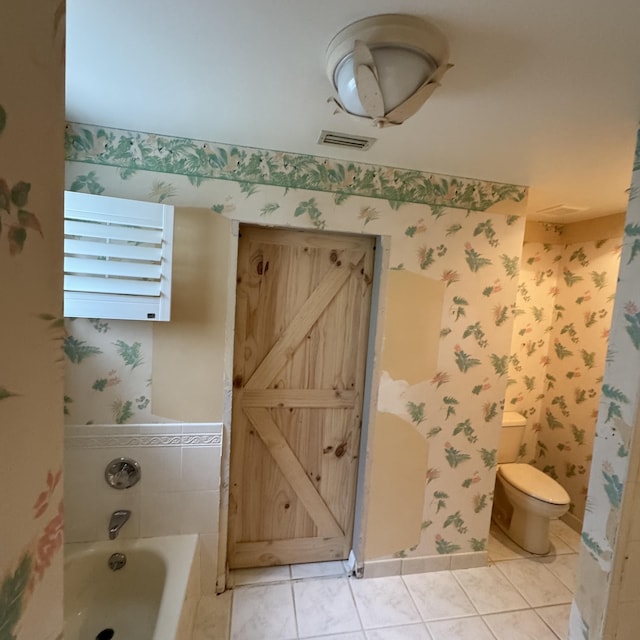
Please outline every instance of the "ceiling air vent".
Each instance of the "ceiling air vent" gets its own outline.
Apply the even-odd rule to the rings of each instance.
[[[578,214],[587,210],[587,207],[572,206],[563,204],[559,204],[553,206],[537,210],[537,213],[546,216],[553,216],[554,218],[566,218],[573,214]]]
[[[369,149],[376,140],[376,138],[354,136],[338,132],[322,130],[317,143],[354,149],[365,151]]]

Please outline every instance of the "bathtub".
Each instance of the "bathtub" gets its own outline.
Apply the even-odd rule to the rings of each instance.
[[[198,535],[178,535],[162,537],[114,540],[90,543],[74,543],[65,545],[64,576],[64,640],[182,640],[189,637],[199,593]],[[113,553],[123,553],[126,557],[126,566],[116,571],[111,570],[107,562]]]

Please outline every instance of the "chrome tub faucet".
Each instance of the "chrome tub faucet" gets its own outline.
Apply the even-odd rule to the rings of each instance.
[[[109,523],[109,539],[114,540],[118,535],[121,529],[127,521],[131,514],[131,510],[117,510],[112,513]]]

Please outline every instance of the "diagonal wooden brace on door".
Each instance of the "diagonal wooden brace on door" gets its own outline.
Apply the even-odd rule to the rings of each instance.
[[[343,259],[342,264],[336,263],[330,272],[326,275],[304,303],[282,335],[265,357],[245,385],[244,389],[249,390],[262,389],[266,388],[280,370],[284,367],[308,332],[313,326],[327,306],[348,280],[353,271],[358,268],[364,256],[364,252],[356,252],[352,260]]]
[[[344,536],[343,531],[305,471],[297,457],[291,449],[282,433],[272,418],[270,412],[264,408],[246,408],[244,411],[272,456],[287,481],[294,487],[297,496],[316,525],[318,537],[330,538]]]

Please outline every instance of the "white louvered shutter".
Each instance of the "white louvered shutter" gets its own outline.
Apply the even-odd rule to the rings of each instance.
[[[74,192],[65,192],[64,253],[64,317],[84,317],[109,319],[170,320],[172,242],[173,236],[173,206]]]

